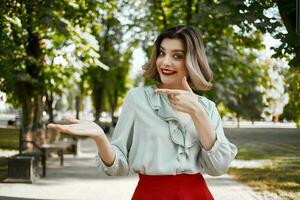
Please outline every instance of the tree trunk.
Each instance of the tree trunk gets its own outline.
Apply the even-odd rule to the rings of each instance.
[[[32,106],[33,105],[31,99],[32,98],[26,97],[21,101],[22,105],[22,122],[23,134],[25,135],[31,130],[32,126],[33,117]]]
[[[99,119],[101,115],[103,104],[104,91],[104,87],[103,83],[101,84],[100,84],[96,82],[93,89],[92,95],[94,103],[95,110],[94,119],[95,122],[99,122]]]
[[[32,130],[31,130],[34,134],[36,131],[36,130],[42,127],[42,122],[43,124],[42,120],[43,106],[43,95],[41,94],[39,94],[34,97],[34,110],[33,123]]]
[[[54,92],[50,91],[50,94],[46,93],[46,104],[49,117],[48,123],[49,121],[49,123],[53,123],[54,121],[53,105],[53,93]]]
[[[75,105],[76,115],[76,119],[80,119],[80,109],[81,99],[79,95],[76,95],[75,100]]]
[[[30,97],[26,97],[21,101],[22,107],[22,126],[23,132],[22,130],[22,135],[20,135],[22,141],[29,140],[31,140],[32,136],[32,131],[31,133],[33,118],[33,111],[32,109],[33,105],[32,101]],[[31,149],[33,148],[32,144],[28,143],[22,143],[21,149],[22,148]]]
[[[115,89],[111,95],[110,94],[108,98],[109,100],[110,107],[111,113],[112,122],[111,126],[115,127],[117,120],[117,119],[114,115],[115,110],[116,110],[118,99],[119,93],[118,89]]]
[[[25,133],[25,138],[28,140],[36,141],[36,131],[42,124],[43,100],[43,93],[42,91],[44,86],[42,77],[41,72],[42,68],[42,64],[38,65],[36,61],[41,61],[41,51],[38,37],[35,33],[29,32],[28,45],[26,49],[26,53],[28,58],[26,61],[26,66],[27,74],[29,74],[31,78],[31,82],[29,82],[31,88],[26,88],[25,91],[29,89],[32,90],[29,98],[32,102],[31,106],[25,109],[28,109],[27,113],[32,113],[30,132],[26,127],[27,131],[23,133]],[[24,98],[20,100],[24,102]],[[28,146],[29,150],[32,146]],[[35,61],[30,60],[34,59]]]
[[[300,40],[300,36],[296,34],[296,9],[295,10],[291,10],[291,8],[288,13],[287,10],[287,4],[290,4],[291,7],[296,8],[296,2],[297,1],[286,2],[288,1],[282,0],[278,0],[277,3],[277,4],[281,18],[288,32],[288,35],[289,41],[293,41],[294,42],[290,45],[293,46],[294,52],[296,56],[296,62],[300,64],[300,46],[298,42],[297,45],[295,41],[299,41]],[[293,3],[294,5],[294,6],[292,5]]]

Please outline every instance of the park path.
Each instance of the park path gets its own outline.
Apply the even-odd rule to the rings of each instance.
[[[94,144],[91,140],[83,140],[79,142],[79,148],[80,152],[78,156],[74,157],[71,155],[65,155],[65,162],[63,168],[59,164],[59,159],[54,157],[50,159],[49,158],[47,178],[41,178],[34,184],[15,184],[0,183],[0,199],[16,200],[23,199],[78,199],[82,199],[115,200],[129,200],[134,191],[138,180],[137,175],[133,175],[126,177],[108,177],[100,174],[95,166],[94,155],[95,157],[96,148]],[[216,200],[262,200],[264,199],[253,191],[248,187],[236,181],[230,176],[226,174],[218,177],[212,177],[205,175],[205,178],[212,193]]]

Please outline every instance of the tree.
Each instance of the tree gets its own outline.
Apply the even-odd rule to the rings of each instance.
[[[94,23],[92,26],[93,34],[97,40],[100,46],[99,53],[101,56],[101,61],[106,64],[109,68],[108,70],[92,67],[87,68],[85,72],[91,89],[93,102],[95,109],[95,113],[94,115],[95,121],[98,121],[101,113],[105,108],[106,105],[110,111],[113,122],[115,121],[114,116],[115,109],[120,105],[120,98],[122,98],[128,89],[128,81],[127,76],[129,72],[131,56],[135,46],[135,40],[124,41],[124,35],[131,31],[127,25],[121,22],[119,18],[122,14],[122,10],[127,4],[123,2],[113,1],[107,1],[104,7],[99,8],[102,14],[95,20],[99,23]],[[101,25],[101,28],[98,26]]]
[[[253,0],[246,3],[240,4],[235,8],[241,11],[241,17],[245,19],[239,26],[245,30],[250,30],[254,27],[264,33],[268,32],[275,38],[281,40],[281,45],[274,47],[275,53],[272,57],[279,58],[284,58],[289,60],[290,69],[286,77],[287,89],[289,96],[289,102],[285,110],[285,114],[289,119],[293,119],[300,128],[299,113],[293,111],[300,110],[299,97],[300,99],[300,89],[297,79],[300,72],[300,35],[297,35],[296,30],[296,1],[274,0],[265,1]]]
[[[138,16],[136,20],[139,28],[147,33],[138,34],[142,41],[142,45],[148,56],[153,42],[148,42],[156,37],[152,36],[157,34],[157,33],[168,27],[181,24],[191,25],[199,28],[202,32],[203,38],[206,48],[209,63],[214,72],[214,79],[216,83],[213,90],[205,93],[197,91],[197,93],[207,96],[218,103],[222,101],[228,107],[240,117],[243,112],[245,117],[249,112],[244,112],[241,107],[251,103],[246,97],[250,95],[261,95],[257,88],[263,80],[262,73],[256,60],[256,56],[251,49],[263,49],[261,31],[251,29],[249,32],[243,31],[237,26],[244,20],[240,16],[239,11],[236,7],[244,3],[241,1],[162,1],[154,0],[142,2],[138,7],[144,4],[147,8],[144,15],[136,11]],[[256,106],[259,112],[262,104]]]
[[[89,40],[85,36],[84,32],[80,32],[80,28],[89,21],[93,19],[94,13],[96,13],[95,6],[97,2],[93,1],[78,1],[71,3],[67,0],[63,1],[27,1],[10,0],[1,3],[0,16],[1,27],[0,44],[1,44],[0,55],[1,78],[0,89],[7,93],[11,100],[22,107],[23,119],[22,126],[25,133],[30,131],[34,132],[41,122],[42,118],[43,104],[43,97],[47,96],[48,111],[50,111],[52,92],[59,92],[60,86],[54,84],[64,84],[64,81],[57,81],[64,79],[64,75],[69,75],[68,73],[60,76],[61,70],[57,70],[57,66],[51,64],[57,55],[52,54],[47,51],[46,42],[48,39],[52,44],[59,43],[63,46],[73,39],[74,43],[81,47],[75,56],[80,60],[82,65],[87,65],[88,62],[98,63],[100,67],[104,65],[98,59],[99,55],[94,56],[90,56],[91,50],[88,45],[84,46],[84,41]],[[66,42],[60,40],[62,36]]]
[[[282,116],[282,118],[286,118],[288,120],[293,120],[296,122],[298,129],[300,126],[300,104],[299,100],[300,94],[300,86],[299,82],[300,76],[299,70],[294,68],[294,69],[289,70],[286,74],[286,75],[288,82],[287,89],[289,96],[289,102],[284,108],[284,112]]]

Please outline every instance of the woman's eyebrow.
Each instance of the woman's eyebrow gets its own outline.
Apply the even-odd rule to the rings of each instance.
[[[184,53],[184,50],[180,49],[174,49],[170,51],[175,52],[180,52]],[[161,46],[160,47],[161,50],[165,50],[165,48]]]

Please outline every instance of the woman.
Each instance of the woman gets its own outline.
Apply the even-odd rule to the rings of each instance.
[[[150,79],[156,81],[156,85],[131,89],[128,94],[123,105],[123,109],[116,126],[110,143],[101,128],[95,123],[77,120],[69,117],[64,117],[71,125],[48,124],[49,128],[74,135],[84,135],[92,137],[96,142],[99,152],[97,158],[99,165],[107,175],[119,176],[126,175],[131,171],[139,173],[139,183],[131,199],[198,199],[213,200],[201,173],[205,173],[215,176],[224,174],[237,153],[237,148],[226,139],[223,131],[221,119],[214,103],[206,98],[193,93],[191,87],[201,90],[207,90],[211,88],[212,74],[208,64],[200,33],[195,27],[178,26],[169,29],[159,35],[155,43],[152,55],[148,64],[144,66],[145,71],[144,75]]]

